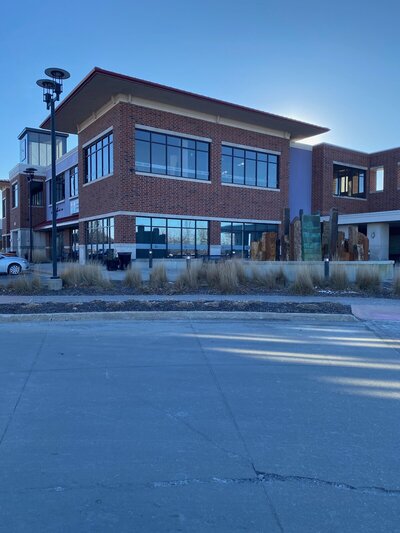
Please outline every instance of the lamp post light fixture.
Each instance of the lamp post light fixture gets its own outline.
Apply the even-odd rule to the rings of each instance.
[[[57,271],[57,220],[56,197],[56,139],[55,116],[55,102],[59,101],[63,88],[63,80],[67,79],[71,76],[67,71],[59,68],[47,68],[44,74],[50,78],[45,79],[41,79],[36,82],[43,90],[43,100],[46,104],[47,109],[50,109],[51,115],[51,149],[52,185],[51,189],[52,193],[52,245],[53,279],[58,278]]]
[[[37,170],[38,169],[32,167],[26,168],[25,172],[29,186],[29,262],[32,262],[33,244],[33,230],[32,207],[32,186],[34,178],[34,175]]]

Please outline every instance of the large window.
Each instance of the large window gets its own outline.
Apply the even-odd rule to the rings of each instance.
[[[12,199],[12,208],[16,208],[18,207],[19,199],[19,189],[18,182],[17,182],[12,185],[11,195]]]
[[[109,175],[113,173],[113,134],[109,133],[102,138],[93,143],[84,149],[85,169],[85,182],[91,182],[96,180],[101,177]]]
[[[194,256],[208,255],[209,245],[208,221],[158,218],[152,218],[136,217],[136,236],[137,258],[143,258],[148,257],[151,249],[154,258],[171,257],[180,257],[189,255]]]
[[[333,194],[337,196],[356,197],[360,197],[365,198],[365,182],[366,170],[355,168],[342,165],[334,164],[333,169]]]
[[[262,234],[264,232],[278,232],[278,225],[272,224],[253,223],[231,222],[221,222],[221,255],[230,255],[234,252],[237,257],[242,257],[246,258],[250,256],[250,246],[251,242],[261,240]]]
[[[277,155],[268,153],[222,145],[222,182],[243,185],[277,189],[279,186],[278,171],[279,173],[278,165],[279,159]]]
[[[110,255],[113,248],[114,240],[114,218],[112,217],[111,217],[90,221],[85,224],[86,228],[86,259],[103,261]]]
[[[65,200],[65,173],[62,173],[56,176],[56,202],[62,201]]]
[[[74,197],[78,196],[78,167],[77,165],[69,169],[69,183],[70,191],[69,193],[70,197]]]
[[[135,131],[135,168],[136,172],[140,172],[204,180],[209,180],[209,143],[190,139],[173,135],[169,135],[137,129]]]
[[[32,195],[32,206],[39,207],[43,206],[43,182],[41,181],[33,181],[31,187],[32,187],[31,191]]]
[[[4,195],[2,198],[2,218],[5,218],[6,216],[6,198]]]

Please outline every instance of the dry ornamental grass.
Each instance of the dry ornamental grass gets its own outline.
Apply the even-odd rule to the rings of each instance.
[[[107,288],[111,286],[110,280],[104,278],[100,264],[90,263],[83,265],[76,263],[71,263],[61,274],[60,276],[63,282],[66,287],[82,287]]]
[[[142,276],[141,271],[137,268],[133,266],[132,266],[126,270],[124,280],[124,285],[129,288],[132,288],[138,290],[142,288]]]

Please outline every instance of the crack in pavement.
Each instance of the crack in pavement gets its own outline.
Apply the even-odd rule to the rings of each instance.
[[[384,487],[374,486],[362,486],[358,487],[347,483],[324,480],[323,479],[304,476],[288,475],[283,475],[272,473],[257,472],[257,476],[253,478],[219,478],[215,477],[205,480],[195,478],[182,480],[178,480],[154,482],[153,485],[156,488],[160,488],[174,486],[183,486],[193,484],[271,484],[275,482],[285,483],[286,482],[312,486],[327,486],[335,489],[353,491],[364,494],[382,494],[392,496],[400,496],[400,489],[389,489]]]
[[[216,484],[217,485],[229,485],[234,484],[241,485],[245,484],[254,485],[271,485],[274,483],[290,483],[305,486],[324,486],[339,490],[352,491],[363,494],[370,494],[392,496],[400,496],[400,489],[393,489],[377,486],[356,486],[345,482],[331,481],[313,477],[293,475],[283,475],[274,473],[258,472],[255,477],[235,478],[222,478],[218,477],[204,478],[189,478],[178,480],[146,482],[147,483],[120,482],[116,483],[98,482],[88,485],[76,484],[72,484],[68,486],[60,486],[28,487],[16,489],[0,489],[0,494],[6,494],[11,492],[22,493],[32,491],[57,492],[63,492],[71,490],[86,490],[101,488],[107,490],[137,490],[138,486],[145,486],[155,488],[182,487],[199,484],[204,485]]]

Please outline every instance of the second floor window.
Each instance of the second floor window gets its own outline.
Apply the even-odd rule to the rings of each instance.
[[[354,168],[343,165],[334,164],[333,169],[333,193],[335,196],[358,197],[365,198],[365,181],[366,171],[363,169]]]
[[[279,187],[278,172],[278,156],[274,154],[222,145],[222,182],[242,185],[276,189]]]
[[[14,183],[12,186],[12,194],[11,192],[12,200],[12,208],[14,208],[18,207],[19,194],[19,190],[18,183]]]
[[[5,218],[6,216],[6,199],[4,196],[2,199],[2,217]]]
[[[69,171],[69,179],[70,193],[70,197],[74,197],[78,196],[78,166],[73,166]]]
[[[57,202],[65,200],[65,173],[60,173],[62,174],[57,175],[56,180],[56,202]]]
[[[384,167],[375,167],[370,169],[370,188],[371,192],[380,192],[384,190]]]
[[[209,180],[209,143],[178,136],[158,133],[139,129],[135,130],[135,169],[138,173],[142,172],[147,173],[203,180]]]
[[[94,181],[102,177],[107,176],[113,173],[113,164],[114,160],[113,153],[113,133],[109,133],[100,139],[84,148],[85,172],[85,181],[86,183]]]

